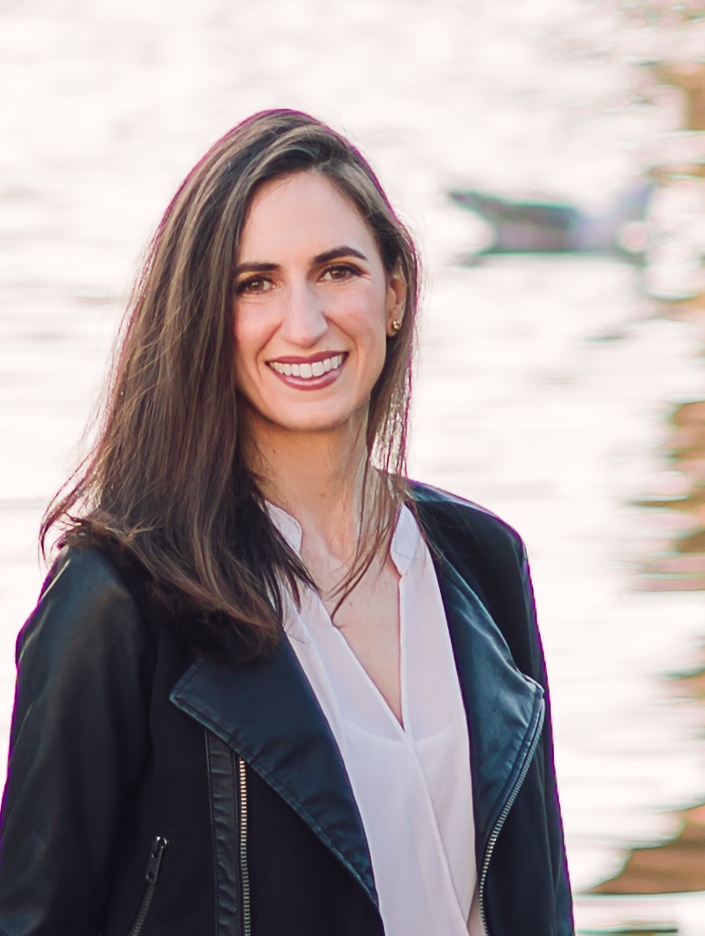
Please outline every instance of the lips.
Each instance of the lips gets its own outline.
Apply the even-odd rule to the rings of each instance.
[[[297,378],[301,380],[315,380],[338,370],[342,365],[346,355],[339,353],[320,356],[306,360],[299,360],[285,358],[267,362],[269,367],[281,376]]]

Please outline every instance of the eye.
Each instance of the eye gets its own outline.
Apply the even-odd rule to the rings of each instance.
[[[326,281],[339,281],[344,280],[361,275],[361,270],[353,264],[347,263],[337,263],[325,268],[321,276],[321,280]]]
[[[236,287],[236,295],[255,295],[262,294],[269,291],[273,288],[273,282],[269,278],[262,275],[256,275],[245,279],[239,282]]]

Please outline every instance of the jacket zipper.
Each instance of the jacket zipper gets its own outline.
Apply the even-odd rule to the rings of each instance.
[[[153,899],[164,850],[168,844],[168,840],[157,834],[152,844],[145,878],[147,886],[137,915],[128,936],[139,936],[143,928]]]
[[[524,764],[501,813],[494,826],[488,841],[482,866],[478,891],[479,895],[480,913],[484,931],[489,936],[489,932],[484,901],[484,893],[490,860],[500,832],[530,768],[540,737],[544,721],[544,709],[542,708]]]
[[[242,886],[243,936],[251,936],[251,907],[249,874],[247,858],[248,810],[248,802],[245,761],[239,756],[237,759],[238,775],[239,809],[239,858]]]

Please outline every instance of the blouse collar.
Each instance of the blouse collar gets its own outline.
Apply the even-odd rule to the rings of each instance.
[[[402,505],[399,514],[390,547],[390,555],[399,575],[403,577],[407,573],[412,562],[416,556],[421,540],[421,536],[418,525],[412,513],[406,505]],[[267,508],[270,518],[281,535],[293,551],[300,556],[301,544],[303,535],[301,526],[295,517],[282,508],[268,501]]]

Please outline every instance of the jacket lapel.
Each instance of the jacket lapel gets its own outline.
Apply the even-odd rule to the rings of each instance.
[[[235,667],[198,660],[192,664],[173,689],[170,698],[177,707],[195,719],[234,749],[299,815],[319,838],[343,863],[360,883],[374,903],[378,904],[369,852],[360,816],[340,753],[323,713],[287,639],[282,639],[274,653],[262,662]]]
[[[437,564],[436,570],[447,618],[469,730],[477,854],[480,862],[490,836],[531,753],[532,743],[542,722],[544,713],[543,690],[536,682],[517,669],[503,636],[476,594],[448,561]]]

